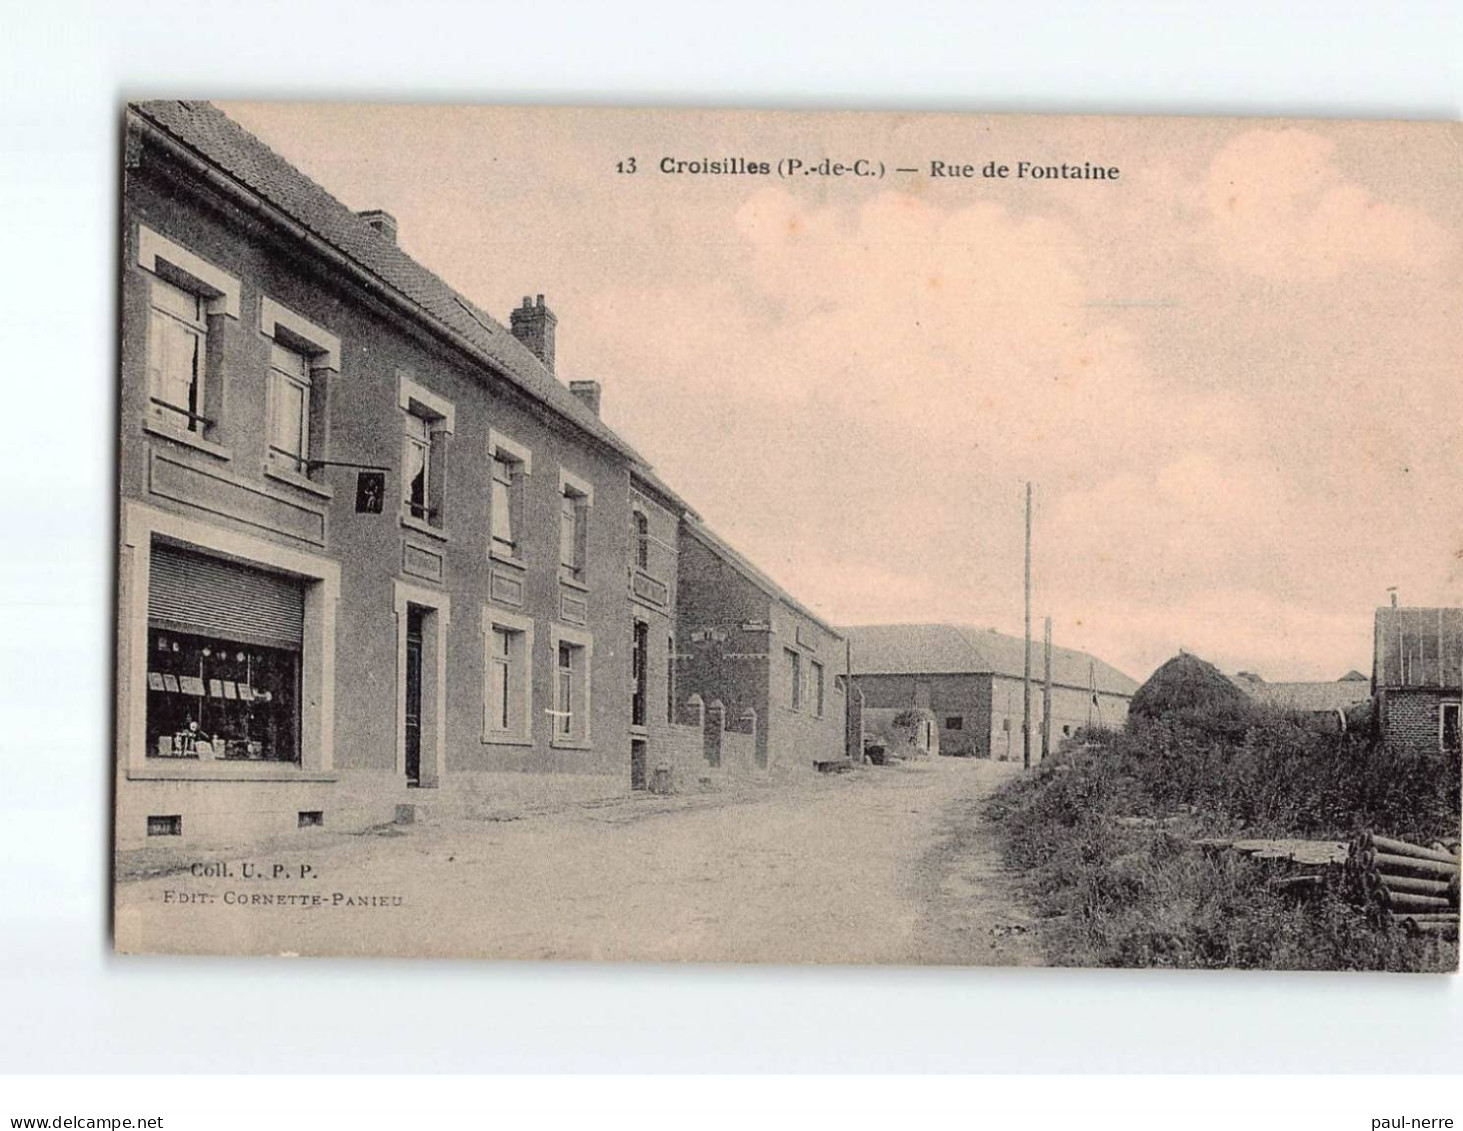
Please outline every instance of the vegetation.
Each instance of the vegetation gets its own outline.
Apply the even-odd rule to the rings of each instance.
[[[1383,751],[1366,732],[1333,733],[1304,717],[1278,713],[1217,691],[1213,696],[1172,694],[1154,714],[1134,714],[1123,732],[1080,732],[1034,774],[1013,781],[992,800],[990,814],[1002,828],[1007,862],[1026,875],[1034,901],[1051,922],[1045,936],[1053,963],[1071,965],[1308,969],[1452,970],[1457,964],[1457,943],[1433,938],[1412,939],[1345,903],[1333,886],[1302,900],[1271,886],[1268,865],[1232,852],[1205,852],[1190,842],[1208,835],[1349,838],[1359,827],[1423,843],[1458,834],[1459,774],[1451,759]],[[1154,818],[1152,822],[1118,822],[1117,817]]]

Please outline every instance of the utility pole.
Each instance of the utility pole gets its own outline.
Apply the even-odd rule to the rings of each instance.
[[[1050,753],[1051,713],[1052,689],[1052,617],[1046,616],[1044,622],[1044,683],[1042,705],[1041,744],[1041,759],[1044,764]]]
[[[1023,695],[1023,768],[1029,769],[1031,765],[1031,686],[1032,664],[1031,611],[1032,510],[1032,486],[1029,480],[1026,485],[1025,503],[1025,603],[1024,662]]]

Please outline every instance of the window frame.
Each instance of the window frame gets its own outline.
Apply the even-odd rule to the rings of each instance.
[[[592,673],[594,640],[591,633],[555,622],[550,629],[550,660],[552,671],[552,702],[547,711],[551,718],[550,747],[562,749],[589,750],[593,748],[592,727],[593,694]],[[572,664],[566,669],[561,666],[561,651],[568,648]],[[563,675],[569,675],[567,701],[566,705]],[[561,729],[566,718],[568,722],[568,732]]]
[[[327,459],[330,375],[339,374],[341,349],[339,337],[266,295],[260,297],[259,332],[271,344],[266,371],[266,439],[264,468],[267,475],[329,498],[332,492],[327,485],[314,480],[310,461]],[[274,446],[280,380],[299,386],[302,390],[301,409],[302,452],[296,457]],[[274,349],[287,351],[303,358],[306,381],[276,366]]]
[[[632,506],[632,533],[635,549],[635,568],[644,573],[649,574],[651,535],[649,517],[642,507]]]
[[[484,668],[482,743],[500,745],[531,745],[533,741],[533,665],[535,626],[532,618],[486,605],[482,609],[482,621]],[[506,633],[508,648],[506,659],[507,697],[499,701],[498,657],[494,648],[498,633]],[[498,722],[507,710],[507,726],[499,726]]]
[[[488,448],[489,467],[488,518],[488,557],[522,566],[524,562],[524,546],[528,533],[525,516],[528,479],[532,472],[532,453],[530,449],[495,429],[490,429]],[[496,485],[500,483],[505,487],[507,514],[506,518],[510,540],[499,540],[496,527],[499,517]],[[497,473],[499,463],[507,468],[507,480],[500,480]]]
[[[791,664],[785,671],[785,690],[790,693],[784,705],[790,712],[801,713],[803,693],[802,678],[802,654],[795,649],[783,647],[784,661]]]
[[[230,459],[233,453],[219,441],[226,428],[223,410],[226,375],[222,362],[225,353],[218,344],[225,333],[225,321],[240,319],[241,286],[240,279],[144,224],[138,224],[135,237],[136,265],[147,277],[147,327],[142,339],[146,353],[143,366],[144,406],[142,425],[146,431],[180,442],[222,460]],[[151,284],[158,280],[195,298],[203,334],[202,348],[196,362],[200,371],[195,409],[187,427],[181,427],[153,403],[153,312],[176,317],[156,304]]]
[[[631,668],[631,728],[637,731],[647,730],[649,721],[650,629],[649,621],[637,616],[632,618]]]
[[[447,540],[446,521],[448,476],[447,471],[448,438],[455,431],[455,407],[451,402],[425,388],[404,371],[398,374],[398,407],[401,411],[400,484],[398,503],[402,525],[442,540]],[[412,419],[422,422],[425,441],[422,514],[413,513],[418,505],[411,502],[410,481],[407,475],[409,447],[418,440],[409,431]]]
[[[1438,719],[1439,723],[1438,736],[1438,748],[1440,753],[1446,754],[1456,752],[1447,746],[1447,717],[1450,711],[1455,715],[1454,729],[1461,743],[1463,743],[1463,702],[1452,700],[1439,702]]]
[[[588,588],[588,532],[593,501],[593,486],[587,481],[562,468],[559,472],[559,575],[562,582],[584,588]],[[569,561],[565,561],[565,520],[571,517],[571,512],[567,508],[572,506],[572,531],[568,540],[571,549]]]
[[[147,343],[147,367],[148,417],[168,429],[188,432],[201,439],[216,426],[216,421],[204,413],[210,392],[208,376],[209,326],[204,296],[158,275],[148,281],[149,301]],[[167,340],[159,327],[178,327],[192,342],[191,374],[187,383],[187,404],[177,404],[167,397],[165,385],[171,383],[159,362]],[[187,314],[171,308],[163,299],[183,295],[194,307],[193,313]]]

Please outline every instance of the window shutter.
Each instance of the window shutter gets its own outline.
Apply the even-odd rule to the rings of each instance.
[[[575,568],[582,570],[586,569],[588,563],[587,554],[587,531],[590,509],[587,499],[581,497],[576,500],[575,510],[576,518],[574,533],[575,541],[574,548]]]
[[[175,630],[273,647],[300,648],[303,639],[304,587],[302,581],[160,543],[152,549],[149,591],[149,621]]]

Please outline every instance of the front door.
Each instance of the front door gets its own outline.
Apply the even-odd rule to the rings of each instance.
[[[631,747],[631,784],[632,790],[643,790],[647,788],[647,743],[642,740],[632,740]]]
[[[405,769],[408,786],[420,786],[421,770],[422,632],[424,611],[418,606],[408,606],[407,621],[404,725],[405,729]]]

